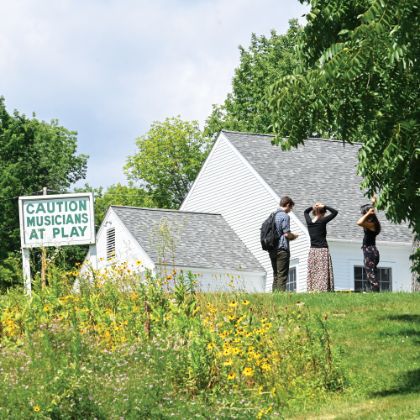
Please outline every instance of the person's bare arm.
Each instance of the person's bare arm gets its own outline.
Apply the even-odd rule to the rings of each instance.
[[[295,233],[291,232],[288,232],[283,235],[290,241],[297,239],[299,235]]]
[[[366,220],[372,215],[375,214],[375,210],[372,208],[365,213],[365,214],[361,216],[357,222],[357,226],[358,225],[364,228],[374,231],[375,229],[375,224],[371,221]]]

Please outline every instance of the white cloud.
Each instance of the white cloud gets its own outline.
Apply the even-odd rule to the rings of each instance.
[[[252,32],[268,34],[272,28],[285,33],[290,18],[300,16],[305,9],[295,0],[178,0],[142,1],[136,0],[15,0],[0,3],[0,15],[5,16],[0,27],[0,94],[5,96],[7,106],[29,114],[35,111],[40,119],[58,118],[64,126],[79,131],[79,150],[90,154],[88,181],[95,185],[107,185],[124,180],[122,168],[128,154],[133,153],[135,137],[146,132],[153,121],[180,114],[184,119],[198,119],[202,124],[210,112],[212,103],[221,103],[229,90],[234,69],[239,63],[238,44],[247,46]],[[113,169],[108,171],[99,169],[106,166]]]

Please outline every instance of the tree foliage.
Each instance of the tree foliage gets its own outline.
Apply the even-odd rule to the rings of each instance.
[[[344,2],[337,0],[311,0],[306,2],[311,6],[301,45],[304,60],[302,68],[293,74],[277,79],[270,91],[270,101],[276,141],[287,148],[302,143],[309,136],[317,135],[339,138],[349,142],[362,141],[358,170],[363,179],[362,186],[368,194],[379,192],[378,207],[384,209],[387,217],[395,222],[407,221],[416,233],[420,236],[420,130],[419,69],[420,45],[419,4],[414,0],[351,0]]]
[[[240,62],[232,81],[232,91],[227,97],[223,105],[214,105],[213,110],[206,122],[206,134],[213,135],[223,129],[261,133],[271,133],[273,129],[268,93],[271,85],[281,77],[291,74],[300,63],[300,57],[297,51],[297,47],[302,36],[302,28],[296,20],[290,20],[287,34],[280,35],[273,31],[269,37],[252,34],[249,49],[240,47]]]
[[[94,188],[87,184],[82,188],[78,188],[76,192],[94,192],[94,198],[95,224],[97,228],[98,228],[102,222],[109,207],[113,205],[118,206],[124,206],[145,207],[150,208],[156,206],[150,195],[145,189],[136,187],[131,184],[127,186],[119,183],[110,186],[104,191],[103,187]]]
[[[198,173],[207,154],[210,144],[209,140],[200,130],[197,122],[182,121],[179,117],[169,118],[162,122],[154,122],[146,135],[139,137],[136,141],[138,149],[137,153],[129,157],[125,169],[129,180],[140,183],[140,187],[144,188],[149,193],[148,198],[157,206],[165,208],[178,208],[189,190]]]
[[[60,126],[55,119],[49,123],[37,120],[35,116],[29,118],[16,111],[12,114],[8,113],[6,109],[4,98],[0,97],[0,245],[0,264],[3,264],[3,268],[0,272],[0,282],[8,280],[1,273],[12,273],[14,269],[10,259],[13,254],[20,249],[20,242],[18,208],[17,196],[39,194],[44,186],[58,192],[64,191],[73,183],[80,179],[84,178],[86,171],[87,156],[76,154],[77,142],[76,133]]]

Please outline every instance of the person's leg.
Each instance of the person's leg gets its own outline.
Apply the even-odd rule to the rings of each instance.
[[[269,254],[272,267],[273,271],[273,280],[272,289],[274,292],[277,288],[278,281],[277,276],[277,251],[270,251]]]
[[[374,278],[373,283],[374,281],[374,287],[373,285],[372,290],[378,292],[380,291],[380,287],[379,283],[377,265],[379,264],[380,256],[379,258],[379,253],[375,245],[374,247],[373,245],[372,249],[374,269],[373,270]]]
[[[376,247],[371,246],[367,246],[363,248],[364,258],[364,266],[367,280],[369,284],[372,291],[377,292],[379,291],[379,284],[376,279],[376,268],[378,257],[375,253]]]
[[[282,250],[278,250],[277,255],[277,290],[282,291],[286,291],[286,284],[289,272],[290,254],[288,251]]]
[[[334,285],[334,277],[332,261],[331,256],[328,249],[328,288],[327,290],[332,292],[335,290]]]
[[[309,292],[314,291],[314,280],[316,275],[315,262],[315,255],[314,248],[311,247],[309,251],[308,257],[307,268],[307,291]]]

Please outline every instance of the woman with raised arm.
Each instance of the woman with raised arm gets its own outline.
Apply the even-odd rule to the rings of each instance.
[[[328,244],[326,238],[327,235],[326,224],[337,216],[338,211],[319,202],[304,210],[304,214],[310,236],[311,244],[308,259],[307,291],[334,291],[334,280],[331,257],[329,251]],[[309,215],[312,210],[313,219]],[[328,210],[329,214],[325,215]]]
[[[376,201],[376,197],[372,197],[372,205],[368,204],[361,207],[361,213],[362,215],[357,222],[357,224],[364,229],[364,234],[362,246],[364,261],[364,267],[367,279],[371,289],[374,292],[379,292],[380,290],[379,282],[377,278],[377,268],[380,258],[379,252],[376,246],[376,236],[381,232],[381,225],[376,215],[374,207]]]

